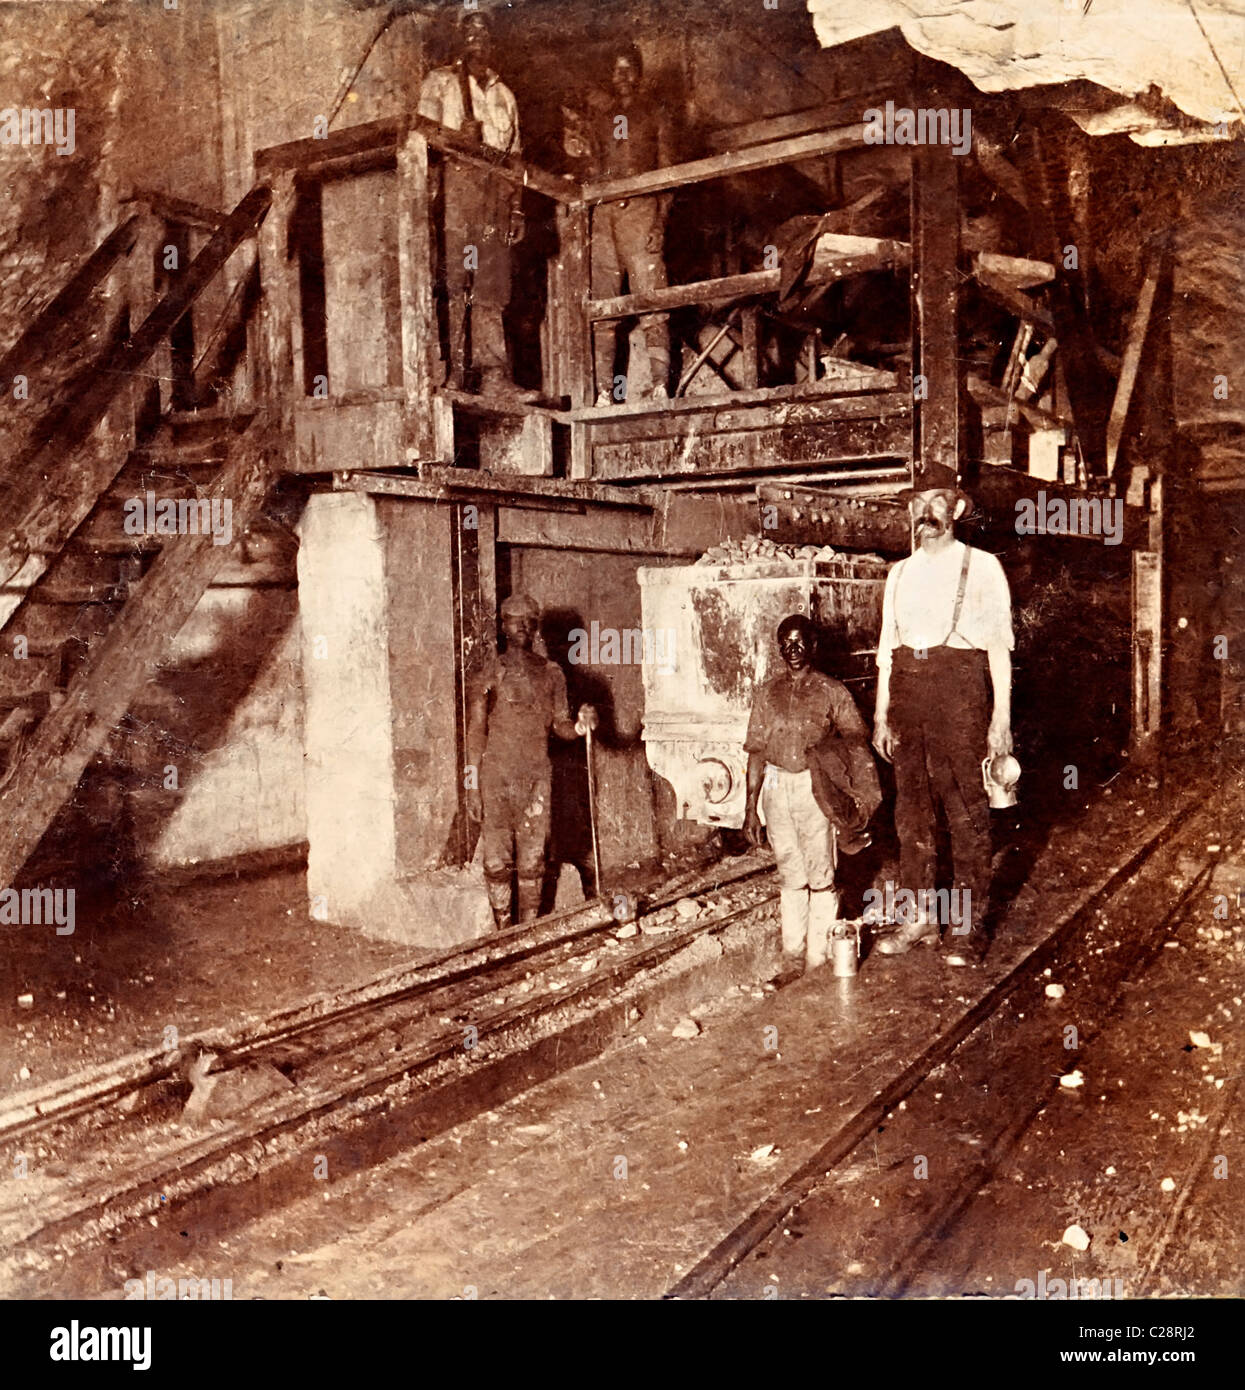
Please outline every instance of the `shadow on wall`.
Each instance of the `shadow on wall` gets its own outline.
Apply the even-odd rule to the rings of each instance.
[[[229,826],[241,807],[271,800],[271,789],[261,785],[273,766],[270,757],[261,767],[246,731],[275,736],[285,703],[301,699],[301,688],[279,680],[247,712],[247,726],[234,736],[230,729],[252,695],[269,659],[279,650],[299,618],[296,590],[253,590],[238,608],[214,608],[213,597],[229,590],[211,590],[177,640],[191,649],[182,661],[174,655],[142,692],[49,830],[27,872],[39,878],[71,872],[80,884],[103,893],[132,880],[154,861],[176,815],[200,796],[192,818],[201,825],[222,825],[219,852],[194,853],[195,860],[225,859],[272,847],[269,843],[239,844]],[[223,782],[207,785],[207,759],[224,752],[227,767]],[[292,777],[302,777],[301,744],[279,760]],[[176,788],[166,787],[169,766],[176,769]],[[301,788],[290,787],[290,799],[301,799]],[[288,836],[291,844],[301,841],[305,830]],[[216,806],[223,795],[233,804],[228,808]]]
[[[551,739],[552,786],[552,808],[550,865],[570,863],[578,869],[587,891],[592,879],[592,854],[587,763],[583,740],[572,743]],[[581,613],[568,607],[545,610],[541,623],[541,635],[549,658],[562,670],[566,679],[569,707],[573,718],[583,703],[594,705],[601,721],[593,739],[598,749],[627,750],[641,747],[638,737],[623,738],[618,731],[613,689],[588,667],[570,662],[571,632],[587,625]],[[596,763],[599,791],[600,757]]]

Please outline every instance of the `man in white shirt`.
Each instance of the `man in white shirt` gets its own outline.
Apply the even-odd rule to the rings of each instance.
[[[517,187],[506,180],[447,156],[444,162],[445,269],[450,329],[448,384],[463,389],[469,364],[466,347],[467,309],[471,308],[472,365],[479,369],[481,393],[513,391],[503,318],[511,293],[511,246],[523,238],[523,226]],[[432,70],[422,83],[418,114],[483,144],[501,159],[521,153],[516,98],[491,66],[491,43],[484,15],[467,11],[461,23],[463,57],[454,64]]]
[[[900,879],[919,909],[914,918],[877,946],[882,955],[902,954],[921,941],[938,941],[939,930],[924,904],[943,901],[933,896],[935,864],[935,801],[942,805],[950,833],[955,887],[959,892],[958,926],[948,932],[946,961],[957,966],[979,963],[986,949],[984,922],[992,874],[989,810],[981,769],[983,758],[1011,753],[1010,702],[1012,631],[1010,595],[1003,569],[995,556],[954,540],[953,523],[971,509],[971,500],[953,485],[914,491],[908,496],[918,545],[912,555],[893,566],[887,578],[877,659],[879,671],[873,745],[895,768],[897,795],[895,819],[900,848]]]

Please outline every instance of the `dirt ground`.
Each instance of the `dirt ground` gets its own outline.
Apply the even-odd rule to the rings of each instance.
[[[10,926],[0,963],[0,1094],[34,1087],[134,1051],[168,1046],[164,1029],[174,1026],[180,1036],[215,1026],[238,1025],[321,991],[362,983],[387,968],[418,957],[414,951],[311,919],[307,914],[304,872],[292,870],[260,876],[145,885],[131,898],[77,899],[73,935],[57,935],[54,926]]]

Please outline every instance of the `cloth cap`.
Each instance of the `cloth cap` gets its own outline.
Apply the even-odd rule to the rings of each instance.
[[[540,615],[539,605],[528,595],[516,592],[503,601],[500,611],[502,618],[511,617],[528,617],[534,619],[538,619]]]

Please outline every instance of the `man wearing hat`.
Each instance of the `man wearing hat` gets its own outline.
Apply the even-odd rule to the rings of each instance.
[[[953,523],[969,513],[972,499],[958,489],[952,469],[928,469],[919,486],[906,491],[916,544],[912,554],[892,567],[887,577],[877,658],[879,671],[873,745],[895,768],[897,795],[895,820],[900,849],[900,887],[912,891],[916,903],[933,901],[935,864],[935,803],[941,805],[950,833],[955,888],[961,892],[960,924],[947,934],[945,960],[952,965],[978,964],[986,950],[984,923],[991,880],[991,840],[987,799],[981,769],[983,758],[1011,754],[1010,704],[1012,625],[1009,586],[997,557],[954,540]],[[883,955],[900,955],[922,941],[938,942],[939,926],[922,910],[876,948]]]
[[[839,896],[835,887],[837,852],[836,829],[819,799],[814,765],[819,747],[835,733],[846,746],[858,745],[867,753],[867,730],[846,687],[811,666],[817,630],[807,616],[798,613],[784,618],[777,628],[777,646],[785,668],[760,688],[754,700],[744,746],[748,754],[745,835],[754,846],[762,843],[758,803],[765,810],[765,826],[775,857],[780,893],[780,913],[784,974],[817,967],[826,962],[828,936],[839,915]],[[847,781],[853,823],[859,796],[851,796]]]
[[[527,594],[515,593],[500,605],[505,650],[488,660],[469,688],[467,749],[468,773],[475,769],[477,785],[468,785],[467,810],[471,818],[480,822],[486,887],[497,928],[510,927],[512,880],[517,868],[519,920],[524,922],[538,915],[550,824],[551,770],[548,748],[549,732],[567,741],[598,727],[593,706],[582,705],[575,723],[569,717],[565,678],[559,666],[531,650],[541,613],[537,604]]]

